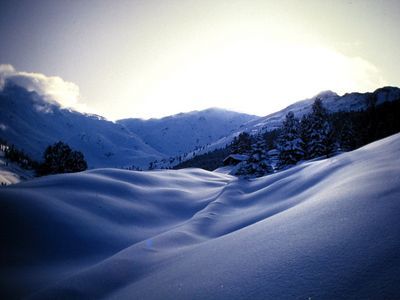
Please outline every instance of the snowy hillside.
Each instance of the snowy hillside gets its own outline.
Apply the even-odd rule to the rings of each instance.
[[[34,176],[34,171],[30,170],[26,170],[22,168],[16,164],[8,161],[4,156],[4,152],[0,150],[0,185],[5,185],[14,184],[25,180],[32,179]]]
[[[356,111],[366,109],[371,101],[375,101],[376,106],[385,102],[400,101],[400,88],[394,87],[383,87],[371,93],[351,93],[340,96],[331,91],[322,92],[312,98],[299,101],[275,113],[248,122],[242,125],[240,130],[228,136],[222,138],[208,146],[203,150],[196,153],[204,153],[224,146],[232,141],[234,137],[243,131],[251,133],[256,133],[262,130],[272,130],[280,127],[286,115],[290,111],[292,111],[296,117],[300,118],[311,111],[311,107],[316,98],[320,98],[325,108],[327,108],[329,112],[348,111]]]
[[[0,93],[0,137],[13,144],[25,151],[35,159],[40,160],[45,147],[60,140],[66,142],[73,148],[83,152],[90,167],[107,166],[119,167],[133,164],[146,165],[149,161],[165,156],[146,144],[139,138],[124,127],[94,115],[88,115],[62,108],[57,103],[50,103],[34,92],[29,92],[24,89],[14,85],[8,85]]]
[[[251,181],[240,180],[225,174],[194,169],[175,171],[134,172],[111,169],[101,169],[72,174],[45,177],[0,189],[0,213],[2,266],[0,270],[1,298],[31,296],[35,299],[73,298],[78,299],[108,298],[115,299],[377,299],[396,299],[400,297],[400,225],[398,221],[400,210],[400,133],[354,151],[324,160],[304,163],[288,170]]]
[[[34,92],[28,92],[23,88],[8,84],[0,93],[0,137],[13,144],[30,155],[36,160],[40,160],[44,149],[49,145],[61,140],[67,143],[73,148],[83,152],[90,168],[99,167],[119,167],[132,166],[147,167],[150,161],[175,156],[213,142],[231,133],[244,123],[255,118],[254,116],[216,109],[211,109],[199,112],[185,113],[157,120],[151,119],[147,121],[135,119],[122,120],[116,123],[107,120],[99,116],[85,114],[62,108],[56,103],[50,103]]]
[[[182,113],[160,119],[151,119],[147,120],[137,119],[124,119],[117,122],[122,124],[144,140],[148,144],[160,152],[171,156],[180,155],[206,145],[214,142],[238,130],[241,125],[251,120],[255,120],[259,118],[255,116],[214,108],[201,111],[195,111],[187,113]]]

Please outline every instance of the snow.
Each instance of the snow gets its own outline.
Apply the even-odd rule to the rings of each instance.
[[[320,97],[329,111],[347,110],[351,111],[365,109],[372,95],[376,97],[377,105],[384,102],[398,100],[400,96],[400,88],[386,87],[379,89],[372,93],[352,93],[341,96],[329,91],[322,92],[314,97],[297,102],[280,111],[261,118],[255,116],[214,108],[186,113],[182,113],[160,119],[141,120],[137,119],[127,119],[114,122],[109,121],[100,116],[80,113],[69,109],[64,109],[55,103],[51,103],[34,92],[29,92],[21,87],[9,85],[0,91],[0,137],[28,154],[35,160],[41,160],[43,152],[47,146],[61,140],[69,145],[75,150],[83,152],[90,168],[109,167],[137,167],[146,169],[150,162],[157,160],[156,168],[164,168],[174,166],[183,160],[191,159],[195,154],[201,154],[224,147],[243,131],[254,133],[278,128],[282,123],[286,114],[291,111],[298,117],[310,112],[311,106],[316,97]]]
[[[230,158],[232,158],[234,160],[239,162],[240,161],[244,161],[249,159],[249,155],[239,154],[231,154],[225,158],[224,161],[224,162]]]
[[[237,136],[244,131],[253,134],[259,133],[261,131],[278,129],[281,126],[288,112],[293,112],[296,117],[300,118],[304,115],[310,113],[312,105],[317,98],[320,98],[325,108],[330,112],[347,111],[352,111],[365,110],[372,97],[375,97],[377,106],[385,102],[399,101],[400,97],[400,89],[396,87],[385,87],[377,89],[373,92],[361,93],[350,93],[340,96],[331,91],[325,91],[318,94],[311,98],[298,101],[279,111],[263,117],[249,121],[241,126],[240,130],[236,131],[229,135],[223,137],[195,153],[200,154],[223,147],[231,142],[235,136]]]
[[[14,184],[34,177],[34,172],[29,170],[26,170],[18,166],[17,164],[10,162],[4,158],[4,152],[0,150],[0,183],[1,185],[5,185]]]
[[[46,147],[59,141],[65,142],[75,150],[83,152],[90,168],[99,167],[121,167],[130,166],[134,164],[138,166],[147,166],[150,161],[161,158],[166,156],[143,142],[139,137],[128,130],[123,126],[104,119],[95,115],[84,114],[68,109],[61,108],[58,104],[49,102],[34,92],[29,92],[21,87],[10,85],[0,91],[0,137],[28,154],[32,159],[41,160]]]
[[[181,155],[211,143],[238,130],[241,125],[251,120],[259,119],[259,117],[216,108],[212,108],[201,111],[195,111],[174,115],[159,119],[151,119],[147,120],[137,119],[129,119],[119,120],[118,123],[125,126],[134,133],[142,138],[149,145],[160,152],[172,156]]]
[[[25,182],[0,189],[0,210],[2,262],[0,273],[2,298],[30,296],[35,299],[71,298],[78,299],[108,298],[115,299],[364,299],[400,298],[400,225],[398,221],[400,206],[400,133],[354,151],[323,160],[303,163],[287,170],[253,180],[245,180],[221,173],[192,169],[173,171],[132,172],[113,169],[97,169],[75,174],[56,175]]]
[[[234,167],[234,166],[229,165],[227,166],[220,167],[214,170],[213,172],[225,174],[233,174],[231,173]]]
[[[18,86],[9,85],[0,91],[0,138],[22,150],[36,160],[41,160],[46,147],[59,141],[67,143],[70,147],[83,153],[88,163],[89,168],[110,167],[134,167],[147,168],[150,162],[156,160],[166,159],[170,156],[177,156],[193,150],[206,144],[214,142],[223,136],[227,135],[236,130],[242,124],[257,117],[218,109],[211,109],[198,112],[185,113],[157,120],[153,119],[148,121],[131,119],[112,122],[96,115],[84,114],[68,109],[63,108],[55,103],[51,103],[34,92],[30,92]]]

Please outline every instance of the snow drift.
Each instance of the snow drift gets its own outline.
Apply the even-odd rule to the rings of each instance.
[[[305,163],[285,171],[250,181],[241,180],[225,174],[192,169],[175,171],[135,172],[107,169],[99,169],[76,174],[50,176],[0,189],[1,256],[2,266],[0,272],[2,298],[30,296],[35,299],[71,298],[78,299],[106,298],[125,299],[284,299],[400,298],[400,225],[398,218],[400,211],[400,133],[352,152],[328,159]]]

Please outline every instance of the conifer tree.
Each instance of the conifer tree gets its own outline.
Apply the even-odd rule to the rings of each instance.
[[[300,122],[300,133],[299,131],[301,142],[301,147],[303,154],[303,158],[306,160],[310,158],[309,150],[310,138],[311,134],[310,133],[311,126],[310,125],[310,116],[311,115],[307,114],[302,116],[302,118]]]
[[[309,122],[307,130],[309,136],[308,147],[307,145],[309,158],[313,158],[323,156],[329,156],[333,152],[334,148],[334,143],[332,130],[331,125],[329,121],[329,115],[326,109],[323,107],[321,99],[317,98],[314,102],[312,106],[312,111],[309,117]]]
[[[233,154],[248,154],[251,152],[252,138],[249,133],[243,132],[238,135],[240,136],[235,137],[231,145],[231,150]]]
[[[340,147],[342,151],[350,151],[356,148],[356,144],[354,130],[353,124],[352,124],[351,120],[347,119],[343,119],[342,121],[343,123],[340,130],[339,136],[338,136]]]
[[[267,153],[268,149],[264,138],[261,134],[255,138],[253,143],[251,146],[251,150],[249,154],[249,158],[246,162],[242,162],[240,167],[235,175],[241,175],[247,177],[260,177],[274,172],[270,164]]]
[[[282,126],[281,133],[278,140],[278,150],[280,151],[279,158],[279,168],[290,165],[294,165],[300,160],[304,158],[303,145],[300,135],[300,124],[298,120],[294,115],[293,112],[289,112],[286,116]]]

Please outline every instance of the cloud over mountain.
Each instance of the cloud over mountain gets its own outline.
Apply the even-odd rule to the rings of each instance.
[[[86,110],[86,105],[80,102],[81,98],[79,88],[75,83],[69,82],[64,80],[60,77],[56,76],[47,76],[40,73],[36,73],[17,71],[11,64],[0,64],[0,91],[6,83],[11,83],[22,87],[30,91],[34,91],[46,100],[50,102],[56,102],[65,107],[71,107],[80,110]]]

